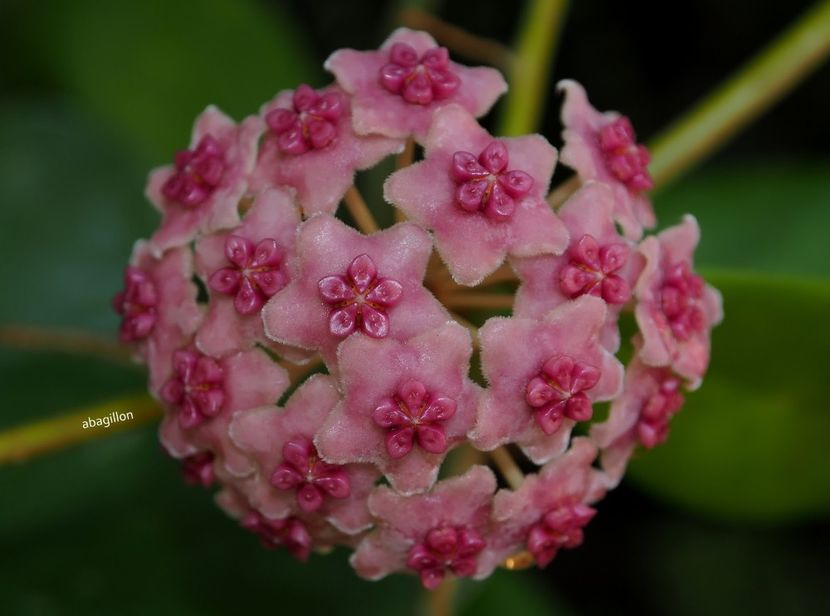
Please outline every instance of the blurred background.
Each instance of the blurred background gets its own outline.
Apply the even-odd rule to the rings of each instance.
[[[830,69],[825,65],[768,114],[702,165],[654,195],[660,224],[674,224],[685,211],[697,215],[704,232],[697,265],[725,295],[726,322],[714,332],[711,375],[674,421],[668,444],[636,460],[621,487],[603,501],[580,549],[562,552],[544,572],[498,573],[485,583],[462,583],[456,603],[461,614],[813,614],[826,611],[830,528],[830,415],[828,407],[830,276]],[[335,47],[375,48],[411,4],[392,1],[143,0],[139,2],[0,0],[0,323],[72,328],[114,337],[118,321],[109,306],[135,238],[148,236],[158,217],[142,197],[146,172],[187,144],[193,118],[212,101],[239,120],[283,88],[328,82],[321,63]],[[222,613],[263,609],[343,614],[424,614],[424,597],[415,578],[399,576],[371,584],[354,577],[343,551],[299,565],[283,552],[267,552],[213,506],[209,492],[182,485],[178,466],[163,455],[151,424],[22,463],[0,467],[0,612],[5,614]],[[704,0],[683,3],[583,0],[571,3],[551,79],[574,78],[584,83],[596,107],[626,112],[646,142],[753,55],[813,3]],[[0,347],[0,430],[144,390],[143,371],[88,356]],[[416,4],[451,24],[510,46],[521,22],[521,2],[435,0]],[[550,91],[541,132],[559,145],[558,98]]]

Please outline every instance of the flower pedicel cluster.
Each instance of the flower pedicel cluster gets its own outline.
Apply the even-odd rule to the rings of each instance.
[[[598,500],[619,481],[635,447],[653,448],[667,437],[670,418],[683,404],[682,390],[698,387],[708,364],[710,329],[721,320],[720,295],[692,271],[698,228],[692,216],[656,235],[642,236],[656,222],[646,193],[652,186],[646,149],[638,143],[626,117],[594,110],[577,82],[563,81],[565,140],[561,161],[576,171],[583,185],[555,213],[546,200],[558,153],[541,135],[496,139],[476,122],[507,88],[497,70],[459,66],[425,33],[400,29],[376,51],[339,50],[325,64],[337,81],[319,91],[305,85],[283,93],[238,125],[211,106],[197,119],[190,148],[150,176],[146,195],[162,214],[162,225],[149,240],[138,242],[114,306],[122,317],[121,337],[149,365],[149,389],[166,409],[160,439],[169,454],[181,460],[187,482],[221,486],[217,503],[268,546],[282,546],[300,559],[339,544],[355,548],[351,562],[360,575],[373,580],[399,570],[417,573],[426,588],[435,588],[446,575],[484,578],[509,556],[523,552],[545,567],[560,550],[578,546]],[[402,164],[386,181],[383,194],[403,222],[367,235],[336,218],[339,203],[351,193],[354,174],[404,150],[408,139],[423,147],[423,160]],[[500,487],[492,470],[480,463],[439,482],[438,473],[451,449],[488,452],[515,445],[538,470],[510,488]],[[512,317],[493,316],[477,330],[451,310],[470,288],[518,277]],[[618,318],[633,311],[639,329],[627,368],[614,356],[620,346]],[[610,401],[608,420],[591,423],[595,403]],[[471,379],[472,354],[478,353],[486,388]],[[283,407],[276,403],[294,386]]]

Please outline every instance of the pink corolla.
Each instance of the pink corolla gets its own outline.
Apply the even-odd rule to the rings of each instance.
[[[365,502],[380,474],[372,466],[364,464],[331,464],[322,459],[312,441],[326,418],[341,399],[335,379],[328,376],[316,375],[311,377],[292,395],[283,408],[268,406],[236,414],[230,428],[230,437],[239,449],[255,460],[257,474],[249,491],[249,502],[259,511],[270,518],[283,518],[291,513],[315,514],[323,518],[344,533],[353,534],[365,529],[372,523]]]
[[[518,318],[490,318],[480,330],[482,370],[489,385],[480,400],[476,425],[470,434],[471,441],[480,449],[489,450],[508,442],[516,442],[528,457],[538,464],[543,464],[562,453],[566,449],[572,427],[578,422],[592,419],[592,403],[612,399],[619,394],[622,386],[623,368],[619,361],[600,344],[600,333],[606,318],[606,305],[601,299],[587,295],[554,308],[541,320]]]
[[[258,139],[263,129],[261,121],[256,117],[248,118],[238,125],[215,107],[209,106],[197,119],[194,125],[190,148],[177,153],[173,165],[157,168],[151,172],[146,189],[146,196],[163,215],[162,223],[149,242],[157,256],[169,248],[188,244],[197,234],[234,227],[239,222],[238,203],[247,191],[249,175],[255,163]]]
[[[324,67],[334,74],[339,85],[353,97],[352,108],[354,130],[360,135],[377,134],[395,138],[404,138],[411,135],[420,142],[426,137],[435,111],[449,104],[459,104],[476,118],[484,115],[508,88],[499,71],[484,67],[470,68],[451,62],[446,49],[439,47],[433,38],[427,33],[401,28],[394,32],[377,51],[338,50],[327,59]]]
[[[493,559],[485,557],[490,530],[490,516],[496,483],[493,473],[486,467],[474,466],[463,475],[438,482],[429,493],[408,496],[402,495],[384,486],[379,487],[369,498],[369,507],[379,525],[361,541],[351,559],[351,564],[361,576],[375,581],[395,571],[408,571],[418,575],[424,587],[434,590],[448,574],[479,579],[490,574],[495,566]]]
[[[592,466],[597,454],[597,448],[585,437],[576,437],[567,452],[547,464],[536,474],[527,476],[521,486],[515,490],[502,489],[495,496],[493,510],[495,529],[491,543],[493,547],[491,554],[500,561],[511,553],[527,548],[540,568],[547,566],[561,549],[573,549],[583,542],[583,529],[597,512],[592,506],[604,496],[606,489],[603,474]]]
[[[615,198],[614,216],[624,230],[626,237],[636,241],[642,236],[643,228],[652,228],[656,221],[647,193],[654,185],[648,170],[649,154],[645,147],[637,142],[630,121],[616,112],[599,112],[590,103],[582,86],[573,80],[562,80],[557,87],[566,93],[562,108],[563,137],[565,144],[561,153],[561,162],[577,171],[580,179],[584,182],[592,180],[604,183],[613,189]]]
[[[187,344],[202,322],[203,312],[197,304],[197,288],[191,279],[193,275],[193,260],[191,254],[183,248],[171,249],[160,258],[154,257],[147,242],[139,240],[134,247],[130,263],[124,271],[124,289],[113,298],[113,307],[122,319],[119,333],[121,342],[133,344],[139,357],[147,360],[150,370],[150,389],[158,388],[166,377],[166,362],[174,350]]]
[[[473,286],[497,268],[507,255],[523,257],[541,254],[559,254],[567,247],[568,232],[545,200],[556,161],[556,150],[540,135],[497,140],[488,134],[469,113],[457,106],[449,106],[437,113],[425,143],[425,160],[389,176],[384,188],[385,199],[401,209],[411,219],[434,233],[437,250],[455,279],[461,284]]]
[[[299,227],[297,239],[297,276],[265,305],[263,316],[267,335],[275,341],[321,352],[330,369],[336,366],[336,349],[343,340],[358,331],[379,339],[405,339],[443,323],[449,319],[444,307],[421,285],[432,245],[428,235],[414,224],[403,223],[367,237],[329,215],[315,215]]]
[[[534,257],[512,259],[511,263],[522,283],[516,294],[513,315],[538,319],[554,307],[582,295],[592,295],[603,299],[608,307],[606,324],[603,330],[603,343],[612,353],[618,349],[620,340],[617,319],[620,312],[631,298],[633,287],[642,266],[634,244],[618,234],[613,221],[614,197],[612,191],[604,184],[589,182],[568,199],[558,212],[570,235],[569,248],[561,255],[542,255]]]
[[[692,389],[698,386],[708,366],[711,328],[722,320],[722,300],[719,292],[707,284],[693,270],[693,256],[700,234],[696,218],[687,214],[680,224],[665,230],[656,236],[645,238],[640,245],[639,251],[645,259],[645,267],[637,282],[635,290],[636,305],[635,315],[644,341],[638,355],[647,366],[668,366],[691,383]]]
[[[287,285],[292,276],[292,263],[295,250],[295,234],[300,218],[292,199],[286,191],[272,188],[258,194],[239,225],[233,229],[202,236],[196,243],[196,270],[206,284],[211,299],[205,321],[199,331],[196,341],[197,347],[205,353],[219,357],[249,348],[257,344],[269,345],[270,341],[265,337],[260,312],[263,305]],[[283,349],[275,346],[277,353]]]
[[[306,561],[313,550],[327,552],[336,545],[351,545],[351,540],[322,519],[317,519],[294,515],[277,518],[268,517],[250,505],[245,496],[237,487],[228,484],[216,496],[217,505],[231,517],[239,520],[240,526],[256,535],[263,546],[268,549],[282,548],[301,561]]]
[[[404,341],[373,339],[367,336],[356,336],[343,343],[338,353],[343,401],[330,415],[316,437],[317,446],[324,459],[339,463],[372,463],[381,470],[395,489],[405,494],[428,489],[434,482],[444,458],[450,449],[464,441],[475,420],[475,411],[480,389],[467,377],[472,348],[469,332],[457,323],[449,322]]]
[[[174,352],[168,368],[169,376],[157,394],[167,411],[161,427],[160,436],[162,443],[169,454],[177,458],[183,458],[204,450],[221,452],[223,466],[234,476],[244,476],[253,471],[253,464],[232,442],[228,434],[228,429],[234,413],[274,403],[289,386],[288,374],[265,353],[257,349],[238,353],[220,360],[205,355],[190,346]]]
[[[591,426],[590,437],[602,450],[601,463],[606,474],[609,487],[617,485],[622,477],[628,460],[637,445],[650,449],[664,442],[668,436],[671,418],[682,408],[685,401],[682,391],[683,381],[669,369],[649,367],[635,357],[626,369],[624,392],[612,403],[607,421]]]
[[[333,214],[346,191],[352,184],[356,171],[371,167],[387,156],[402,151],[404,141],[376,135],[357,136],[352,127],[351,97],[336,84],[317,91],[306,85],[301,85],[296,90],[280,92],[273,100],[262,107],[260,114],[267,127],[251,182],[253,189],[265,186],[291,186],[296,192],[298,201],[306,216],[321,212]]]

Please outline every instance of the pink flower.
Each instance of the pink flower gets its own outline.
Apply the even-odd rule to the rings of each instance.
[[[482,370],[490,386],[480,400],[476,425],[470,434],[473,444],[487,451],[507,442],[516,442],[535,464],[543,464],[565,451],[573,424],[591,419],[593,402],[609,400],[619,395],[622,386],[623,368],[619,361],[600,344],[600,332],[606,318],[606,305],[600,298],[586,295],[555,308],[541,320],[517,318],[490,318],[480,330]]]
[[[708,365],[711,328],[722,320],[722,300],[717,290],[705,284],[702,278],[693,273],[693,254],[699,240],[699,229],[696,219],[687,214],[681,224],[667,229],[657,235],[645,238],[638,249],[645,259],[645,266],[635,286],[636,305],[635,314],[644,341],[638,355],[645,364],[653,366],[669,366],[681,376],[689,380],[693,389],[699,385]]]
[[[601,113],[591,106],[581,85],[572,80],[562,80],[557,87],[565,93],[566,97],[562,108],[563,138],[565,142],[561,155],[562,163],[576,170],[582,181],[596,180],[608,185],[614,190],[615,204],[614,216],[623,228],[626,237],[637,241],[642,235],[643,227],[652,228],[656,221],[650,202],[645,193],[654,186],[648,171],[649,154],[645,146],[638,144],[629,120],[615,112]]]
[[[493,514],[497,529],[494,533],[492,554],[499,560],[523,547],[529,550],[540,568],[547,566],[561,549],[571,549],[581,545],[583,538],[583,528],[597,512],[590,505],[600,500],[606,494],[602,474],[591,466],[598,452],[588,439],[577,437],[565,454],[548,463],[536,474],[526,476],[521,486],[516,491],[500,490],[495,496]]]
[[[614,205],[613,193],[606,185],[589,181],[561,207],[559,215],[570,235],[570,247],[561,256],[547,255],[525,258],[514,258],[511,262],[522,282],[516,294],[513,315],[523,317],[540,318],[553,307],[585,294],[601,297],[608,306],[608,317],[602,334],[603,344],[612,352],[619,348],[619,332],[617,318],[623,306],[629,301],[636,278],[642,266],[633,249],[633,244],[617,233],[612,216]]]
[[[272,347],[280,354],[286,353],[291,359],[306,357],[306,352],[291,351],[273,344],[265,337],[260,312],[265,302],[282,289],[292,277],[292,262],[295,249],[295,232],[300,220],[298,212],[288,193],[279,189],[268,189],[258,195],[239,226],[231,230],[215,233],[199,238],[196,243],[196,261],[198,273],[206,283],[210,296],[207,316],[197,335],[196,344],[201,351],[212,356],[219,357],[261,344]]]
[[[270,518],[283,518],[292,513],[318,514],[344,533],[352,534],[362,531],[371,524],[366,500],[380,474],[373,467],[363,464],[334,465],[322,460],[311,440],[340,399],[336,381],[330,376],[316,375],[309,378],[288,400],[284,409],[269,406],[236,414],[230,428],[231,440],[256,461],[257,475],[248,494],[251,505]]]
[[[610,488],[616,486],[622,478],[628,460],[638,443],[650,449],[664,442],[668,436],[670,420],[683,406],[684,398],[681,392],[681,379],[666,368],[651,368],[635,357],[626,369],[624,393],[613,402],[607,421],[591,426],[590,437],[602,450],[601,462],[608,478],[607,482]],[[641,341],[636,340],[635,346],[640,349]]]
[[[173,165],[155,169],[151,172],[146,189],[147,197],[163,214],[162,225],[151,238],[152,251],[157,255],[169,248],[186,244],[200,232],[205,233],[235,226],[239,222],[238,202],[246,193],[248,176],[254,167],[258,139],[263,129],[261,121],[256,117],[250,117],[237,126],[234,122],[215,107],[210,105],[197,119],[194,126],[190,149],[177,152]]]
[[[463,109],[457,106],[449,106],[436,113],[433,125],[425,142],[425,160],[389,176],[384,188],[384,197],[398,207],[411,219],[434,233],[437,249],[455,279],[462,284],[473,286],[498,267],[507,254],[524,257],[546,253],[559,254],[567,247],[568,237],[565,227],[548,206],[545,198],[556,161],[556,151],[542,136],[534,135],[509,139],[495,140]]]
[[[316,437],[317,448],[325,459],[335,463],[366,462],[377,465],[398,492],[409,493],[426,490],[434,483],[443,459],[451,448],[465,440],[466,433],[473,425],[479,388],[467,377],[472,348],[469,332],[457,323],[450,322],[405,341],[375,340],[365,336],[355,336],[342,344],[338,356],[344,400],[330,415]]]
[[[299,202],[306,216],[321,212],[333,214],[346,191],[353,182],[355,171],[371,167],[387,156],[402,151],[402,140],[378,136],[357,136],[352,127],[351,98],[335,84],[317,92],[305,84],[292,91],[283,91],[261,109],[260,114],[268,128],[251,181],[253,189],[265,186],[289,186],[296,190]]]
[[[112,302],[116,312],[122,316],[120,331],[121,341],[135,344],[138,357],[146,358],[150,369],[150,389],[158,388],[166,377],[169,358],[174,350],[187,343],[202,321],[203,313],[196,301],[198,290],[192,281],[193,271],[192,258],[189,250],[182,248],[170,250],[160,260],[154,257],[147,242],[139,240],[134,247],[132,257],[124,275],[124,290],[116,294]]]
[[[202,451],[185,457],[182,461],[182,470],[185,482],[191,485],[201,484],[204,487],[210,487],[214,482],[215,478],[214,469],[215,455],[209,451]]]
[[[488,558],[485,565],[478,560],[486,548],[490,525],[490,513],[496,482],[493,473],[484,466],[473,466],[464,475],[439,482],[429,493],[407,496],[399,494],[384,486],[378,487],[369,499],[369,508],[378,521],[378,527],[363,539],[349,561],[361,577],[373,580],[379,579],[392,572],[408,569],[418,574],[425,588],[435,589],[449,572],[459,577],[473,577],[481,579],[489,575],[496,565]]]
[[[158,396],[169,411],[163,420],[160,433],[161,441],[170,455],[181,458],[206,450],[214,452],[233,476],[245,476],[253,471],[252,462],[229,440],[228,429],[234,412],[246,410],[274,403],[289,386],[288,373],[260,350],[250,350],[217,360],[188,347],[174,352],[168,379],[158,392]]]
[[[225,484],[223,490],[216,495],[216,503],[231,517],[237,519],[242,527],[258,536],[263,547],[270,549],[282,547],[300,561],[306,561],[314,549],[325,553],[336,545],[352,545],[351,537],[343,535],[324,520],[292,515],[281,518],[269,518],[249,505],[244,494],[231,484]]]
[[[426,33],[399,28],[386,40],[378,51],[363,52],[349,49],[341,49],[332,54],[325,63],[325,68],[334,74],[339,85],[353,97],[352,108],[354,129],[360,135],[379,134],[395,138],[403,138],[413,135],[419,142],[426,136],[434,111],[454,102],[476,117],[481,117],[490,109],[498,97],[506,91],[507,85],[498,71],[486,67],[470,68],[449,61],[446,49],[438,47],[434,39]]]
[[[447,313],[436,299],[421,285],[431,249],[431,243],[426,233],[413,224],[403,223],[367,237],[328,215],[316,215],[300,226],[297,239],[298,255],[297,276],[265,306],[263,312],[266,334],[275,341],[321,352],[330,370],[336,368],[336,348],[345,338],[357,331],[379,338],[405,339],[450,320]]]

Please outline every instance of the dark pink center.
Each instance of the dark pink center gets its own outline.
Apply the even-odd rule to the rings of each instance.
[[[225,256],[232,266],[218,269],[209,277],[209,286],[216,292],[234,296],[234,306],[239,314],[248,315],[256,313],[267,300],[287,284],[289,278],[281,266],[284,260],[284,252],[274,239],[268,238],[262,239],[255,246],[252,241],[237,235],[228,235],[225,244]]]
[[[424,587],[431,590],[439,585],[448,570],[459,577],[472,577],[477,571],[477,556],[484,549],[486,542],[477,531],[468,526],[439,526],[430,530],[421,542],[411,548],[407,560],[407,567],[419,573],[421,581]]]
[[[389,332],[389,321],[388,310],[400,302],[403,292],[403,286],[395,279],[379,277],[376,265],[369,255],[363,254],[355,258],[349,266],[345,275],[335,275],[322,278],[318,283],[319,292],[323,301],[332,307],[329,319],[329,331],[338,338],[348,336],[358,329],[374,338],[385,338]]]
[[[302,521],[294,517],[273,520],[266,518],[256,511],[250,510],[242,519],[240,523],[242,527],[258,535],[263,546],[270,549],[283,545],[289,552],[299,560],[306,561],[311,553],[312,537]]]
[[[706,326],[705,316],[700,305],[704,290],[704,280],[692,272],[686,261],[667,267],[660,293],[661,309],[667,320],[675,337],[682,341],[688,340],[693,334],[704,331]]]
[[[178,420],[183,429],[192,428],[219,414],[225,401],[225,395],[223,379],[225,371],[217,361],[194,350],[177,350],[173,357],[173,376],[161,387],[160,395],[165,402],[179,410]]]
[[[582,503],[561,505],[549,511],[536,523],[530,529],[527,540],[527,546],[539,567],[544,567],[551,562],[559,550],[564,548],[571,549],[579,546],[583,540],[583,528],[596,515],[596,510]]]
[[[437,47],[426,51],[420,58],[414,48],[404,43],[396,43],[390,49],[389,62],[379,70],[379,83],[389,92],[400,95],[408,103],[423,105],[428,105],[434,101],[448,98],[456,92],[460,85],[460,80],[450,64],[447,48]]]
[[[214,454],[209,451],[204,451],[186,457],[182,462],[182,471],[184,476],[185,482],[191,485],[195,485],[199,484],[205,487],[209,487],[214,482],[214,474],[213,470]]]
[[[383,401],[374,411],[372,417],[375,424],[386,431],[386,446],[388,454],[395,459],[403,457],[411,451],[415,442],[427,452],[437,454],[445,452],[447,448],[447,441],[444,424],[454,416],[457,403],[452,399],[431,394],[421,382],[411,379],[399,386],[394,395]]]
[[[325,497],[340,499],[348,498],[350,494],[350,485],[349,478],[343,467],[327,463],[321,460],[311,440],[303,436],[296,436],[285,443],[283,447],[283,462],[275,469],[270,478],[270,483],[275,487],[282,490],[295,490],[298,505],[306,513],[317,511],[323,505]]]
[[[640,192],[652,189],[654,184],[647,167],[651,158],[646,147],[636,142],[636,137],[630,122],[627,117],[621,117],[602,127],[599,133],[599,145],[605,159],[608,170],[632,192]]]
[[[224,151],[220,143],[210,135],[205,135],[200,141],[195,149],[179,151],[175,157],[175,171],[162,187],[162,192],[169,200],[177,202],[186,207],[195,207],[207,200],[221,181],[226,167]]]
[[[337,92],[319,93],[304,83],[295,90],[292,101],[293,108],[276,108],[266,114],[265,121],[269,128],[276,136],[279,149],[286,154],[297,155],[313,150],[323,149],[335,141],[338,133],[338,122],[344,112],[344,103],[343,96]]]
[[[525,399],[528,405],[532,407],[535,420],[545,434],[551,434],[558,430],[565,417],[578,421],[588,421],[592,415],[592,402],[585,392],[596,385],[600,377],[600,370],[592,365],[578,361],[567,355],[559,355],[546,361],[538,374],[530,380],[527,386]]]
[[[493,140],[477,157],[470,152],[462,151],[455,152],[452,159],[451,174],[457,186],[455,193],[455,200],[458,206],[468,212],[482,212],[490,219],[496,221],[507,221],[514,213],[517,200],[527,195],[533,185],[533,178],[522,170],[508,170],[508,154],[506,146],[501,141]]]
[[[124,280],[124,290],[116,294],[113,300],[113,306],[116,312],[123,317],[120,328],[120,339],[124,342],[131,342],[147,337],[151,332],[156,322],[158,297],[154,283],[146,273],[134,266],[129,266],[125,269]]]
[[[664,442],[668,438],[670,418],[684,405],[684,398],[680,391],[680,380],[668,370],[653,370],[652,374],[656,380],[656,389],[653,394],[644,401],[642,405],[638,422],[636,427],[639,440],[647,448],[652,448]]]
[[[595,238],[588,234],[584,234],[569,251],[569,262],[560,270],[559,281],[562,292],[570,298],[588,294],[600,297],[610,304],[624,304],[630,297],[630,288],[626,280],[616,273],[626,264],[630,252],[627,245],[620,243],[615,243],[599,246]]]

